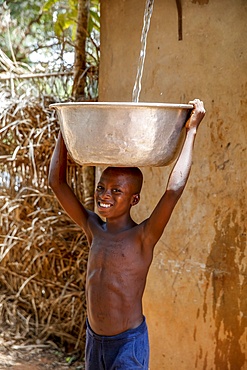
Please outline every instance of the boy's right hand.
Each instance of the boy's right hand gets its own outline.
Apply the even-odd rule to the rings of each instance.
[[[189,102],[190,105],[191,103],[194,107],[193,109],[190,117],[186,123],[185,127],[188,129],[196,129],[199,125],[206,113],[203,102],[198,99],[194,99],[194,100]]]

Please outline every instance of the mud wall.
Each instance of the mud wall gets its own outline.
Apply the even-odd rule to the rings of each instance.
[[[140,101],[184,103],[197,96],[205,102],[207,114],[198,132],[195,146],[192,172],[184,194],[176,208],[163,236],[156,248],[153,263],[149,274],[144,301],[144,308],[149,327],[151,347],[151,370],[204,369],[247,369],[247,248],[246,244],[247,140],[247,2],[243,0],[182,0],[182,40],[178,40],[178,14],[175,0],[155,0],[148,41]],[[140,37],[146,0],[103,0],[101,7],[101,37],[100,101],[131,101],[140,47]],[[168,167],[143,169],[145,179],[141,202],[134,210],[135,220],[140,221],[149,215],[165,188],[172,165]]]

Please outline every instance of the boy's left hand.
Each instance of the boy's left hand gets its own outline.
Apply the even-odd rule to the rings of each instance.
[[[194,109],[193,109],[190,117],[186,123],[185,127],[188,129],[197,128],[205,115],[206,112],[204,106],[203,102],[198,99],[194,99],[194,100],[189,102],[190,105],[191,103],[194,107]]]

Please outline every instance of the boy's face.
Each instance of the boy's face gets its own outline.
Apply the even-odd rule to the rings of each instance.
[[[118,217],[130,212],[131,207],[139,202],[139,194],[135,194],[135,190],[133,178],[121,171],[107,170],[102,173],[100,180],[98,184],[95,193],[95,197],[98,211],[104,218]]]

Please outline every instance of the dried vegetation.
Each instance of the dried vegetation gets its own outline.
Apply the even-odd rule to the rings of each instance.
[[[86,307],[85,298],[85,282],[88,248],[85,237],[79,228],[73,224],[61,208],[47,184],[47,173],[51,156],[59,128],[55,112],[48,108],[48,102],[43,99],[24,97],[10,97],[6,91],[1,91],[0,134],[1,139],[0,154],[0,325],[1,335],[9,344],[18,343],[23,346],[35,343],[41,345],[48,342],[61,344],[77,350],[84,348]],[[69,159],[68,168],[68,180],[79,198],[83,203],[82,169]]]

